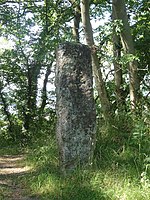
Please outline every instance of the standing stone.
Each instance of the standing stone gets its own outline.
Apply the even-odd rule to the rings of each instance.
[[[84,166],[90,164],[92,159],[94,149],[95,139],[96,120],[96,116],[95,105],[93,95],[93,82],[91,60],[91,53],[89,48],[85,45],[66,42],[62,44],[58,47],[56,55],[57,55],[56,78],[55,82],[56,86],[56,107],[57,119],[56,132],[58,143],[59,148],[61,169],[65,173],[76,168],[78,166]]]

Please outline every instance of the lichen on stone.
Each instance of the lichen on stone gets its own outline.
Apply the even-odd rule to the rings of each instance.
[[[56,132],[58,143],[60,155],[60,160],[61,166],[63,171],[68,171],[75,168],[79,164],[83,166],[91,163],[95,141],[96,114],[95,110],[95,106],[93,94],[93,82],[91,60],[91,54],[90,50],[86,45],[70,43],[67,42],[60,45],[57,50],[57,57],[56,78],[55,82],[56,88],[56,98],[57,100],[56,105],[57,123]]]

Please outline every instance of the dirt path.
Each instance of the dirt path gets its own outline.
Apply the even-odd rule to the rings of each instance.
[[[1,194],[0,195],[0,200],[37,200],[39,199],[27,196],[26,195],[26,190],[18,183],[17,185],[17,178],[26,174],[27,173],[29,173],[31,169],[29,167],[25,167],[20,164],[24,162],[22,162],[25,157],[24,155],[18,155],[14,156],[10,155],[6,155],[4,156],[0,156],[0,193],[3,193]]]

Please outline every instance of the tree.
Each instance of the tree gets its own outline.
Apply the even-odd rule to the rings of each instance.
[[[89,11],[90,1],[81,0],[81,13],[83,26],[85,35],[86,41],[88,45],[91,49],[92,53],[92,57],[93,69],[96,85],[97,89],[101,102],[102,110],[106,121],[109,120],[111,113],[111,105],[109,101],[109,100],[103,79],[102,75],[101,68],[97,54],[97,48],[95,44],[94,45],[94,40],[92,31],[92,27],[90,21]]]
[[[10,115],[9,120],[14,113],[10,112],[10,106],[12,106],[16,109],[14,111],[16,116],[15,119],[17,124],[17,119],[22,120],[25,130],[29,132],[36,121],[41,113],[42,112],[38,112],[39,108],[43,113],[45,107],[47,103],[47,93],[46,86],[48,81],[48,77],[51,72],[52,62],[53,64],[54,51],[55,47],[49,43],[49,41],[47,29],[49,29],[48,24],[50,27],[53,21],[43,23],[42,18],[39,18],[41,13],[44,12],[48,13],[47,7],[51,5],[36,4],[39,2],[10,2],[5,1],[0,3],[0,10],[3,6],[7,12],[1,14],[2,28],[2,36],[7,38],[13,42],[13,49],[8,50],[3,52],[1,56],[1,71],[3,88],[1,94],[1,99],[6,96],[6,91],[11,96],[11,100],[4,98],[8,105],[8,111]],[[40,91],[38,84],[39,79],[43,70],[45,74],[45,77],[42,91]],[[10,91],[9,85],[11,88],[12,93],[13,91],[13,97]],[[37,25],[38,27],[38,31],[34,30]],[[38,105],[41,100],[41,109]],[[9,15],[10,12],[12,14],[10,19]],[[5,102],[5,106],[2,100],[4,107],[7,107]],[[8,113],[4,112],[5,116]],[[40,92],[41,96],[38,96]],[[41,12],[38,10],[41,9]]]
[[[150,90],[148,82],[149,82],[150,67],[149,62],[150,64],[150,56],[149,58],[150,51],[150,47],[149,45],[150,41],[149,34],[150,28],[149,23],[150,19],[149,10],[149,2],[145,0],[142,0],[142,1],[134,3],[134,5],[132,1],[130,2],[129,3],[129,9],[133,16],[134,23],[132,25],[132,30],[135,43],[135,47],[137,56],[139,58],[138,65],[138,73],[139,81],[141,86],[141,90],[142,96],[141,94],[142,106],[145,101],[146,105],[147,104],[149,100],[149,95],[148,91]],[[141,108],[141,105],[139,105],[140,106]]]
[[[122,47],[120,35],[117,31],[117,19],[118,19],[116,15],[115,14],[113,6],[112,8],[112,12],[113,28],[113,53],[114,59],[113,63],[114,67],[114,73],[115,87],[116,95],[117,107],[119,110],[123,108],[125,101],[123,95],[123,80],[122,73],[121,56]]]
[[[18,127],[20,134],[28,134],[37,132],[42,129],[42,123],[48,125],[49,114],[54,118],[55,110],[51,102],[55,101],[54,92],[49,87],[49,82],[53,82],[52,74],[54,74],[56,60],[55,51],[58,44],[67,41],[74,41],[78,43],[83,43],[82,37],[85,37],[86,41],[92,52],[93,71],[96,88],[96,94],[97,114],[108,122],[110,118],[115,117],[122,113],[122,107],[123,105],[124,115],[128,114],[129,108],[129,104],[132,110],[137,110],[137,107],[145,109],[149,108],[149,61],[149,17],[148,2],[145,0],[136,1],[132,0],[125,1],[121,0],[106,1],[102,0],[82,1],[69,0],[65,1],[50,1],[46,0],[28,1],[12,1],[2,0],[0,3],[0,36],[4,38],[11,44],[9,49],[7,48],[0,51],[1,78],[0,109],[0,114],[4,122],[3,130],[7,131],[11,125],[13,126],[12,130]],[[106,11],[111,16],[104,25],[100,25],[105,16]],[[96,28],[90,24],[95,20],[97,21]],[[45,125],[45,132],[49,132]],[[82,25],[80,24],[82,19]]]
[[[81,12],[80,5],[77,1],[73,0],[70,0],[70,3],[71,1],[73,8],[74,6],[74,15],[73,30],[73,36],[75,41],[78,42],[79,42],[80,38],[79,31],[81,16]]]
[[[133,40],[131,33],[130,27],[128,22],[128,18],[125,5],[125,1],[123,0],[113,0],[112,3],[114,15],[117,18],[115,19],[121,20],[122,24],[122,27],[121,34],[120,34],[123,47],[127,55],[128,54],[130,56],[129,61],[129,72],[130,90],[130,97],[131,109],[134,110],[136,109],[138,99],[139,87],[138,73],[137,72],[138,67],[137,62],[135,58],[135,50]]]

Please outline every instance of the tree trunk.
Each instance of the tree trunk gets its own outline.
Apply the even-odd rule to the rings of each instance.
[[[114,74],[115,86],[116,98],[117,104],[117,108],[120,110],[122,110],[125,100],[124,102],[123,91],[123,87],[122,89],[123,84],[122,71],[122,66],[119,62],[121,57],[121,49],[122,47],[120,35],[116,32],[116,28],[114,25],[113,30],[113,54],[114,58],[113,62],[114,68]],[[116,14],[115,16],[114,7],[112,10],[112,18],[114,23],[117,18]]]
[[[35,63],[34,64],[28,65],[27,68],[28,68],[27,75],[27,79],[28,83],[27,88],[27,100],[26,109],[24,115],[25,119],[24,122],[24,126],[27,131],[29,131],[31,127],[31,124],[33,124],[34,118],[36,115],[36,105],[37,91],[37,87],[38,77],[40,69],[40,65]]]
[[[92,53],[92,59],[93,71],[96,84],[97,91],[101,101],[101,105],[103,114],[106,121],[110,118],[111,111],[111,107],[107,93],[105,86],[105,84],[102,77],[102,74],[96,49],[94,43],[92,28],[90,21],[89,10],[89,0],[81,0],[81,16],[84,30],[86,41],[88,45],[91,49]]]
[[[11,135],[13,132],[13,125],[14,125],[12,120],[11,117],[11,113],[9,112],[8,105],[5,98],[3,93],[2,90],[1,85],[0,88],[0,99],[2,100],[3,110],[4,114],[5,114],[9,124],[8,127],[8,129]]]
[[[113,0],[113,7],[115,14],[117,18],[118,19],[122,21],[123,25],[121,33],[121,36],[122,44],[127,54],[134,55],[135,55],[135,52],[133,40],[131,33],[130,28],[128,21],[128,18],[126,10],[125,1],[123,0]],[[130,95],[131,109],[134,110],[135,110],[137,104],[139,88],[139,82],[137,72],[137,61],[134,59],[133,61],[129,62],[129,70],[130,88]]]
[[[78,167],[90,165],[92,160],[95,143],[96,116],[95,105],[93,94],[93,79],[92,75],[91,54],[90,50],[86,45],[67,43],[65,43],[60,45],[57,51],[57,57],[56,78],[55,82],[56,86],[56,98],[57,100],[56,104],[57,124],[56,133],[58,141],[60,156],[60,160],[61,168],[64,174]]]
[[[73,31],[73,36],[75,41],[78,42],[79,42],[80,39],[79,34],[79,27],[81,18],[81,14],[80,5],[76,0],[70,0],[70,3],[71,1],[73,8],[74,6],[74,16]]]
[[[42,100],[41,107],[40,106],[40,111],[42,114],[46,105],[47,97],[47,88],[48,78],[51,72],[51,68],[53,61],[50,65],[49,67],[48,65],[46,72],[44,81],[43,85],[42,94],[42,98],[41,96]]]

